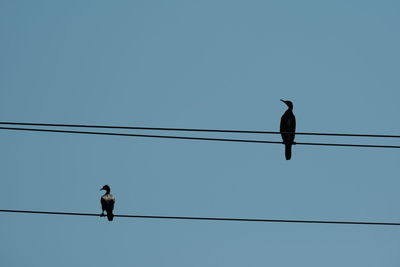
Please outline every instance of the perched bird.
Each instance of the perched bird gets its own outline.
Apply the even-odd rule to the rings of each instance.
[[[110,188],[108,185],[104,185],[100,190],[105,190],[106,192],[101,198],[102,212],[100,216],[102,217],[105,216],[104,213],[105,210],[107,213],[107,217],[109,221],[112,221],[114,216],[113,213],[114,206],[115,202],[115,197],[111,194],[110,193]]]
[[[285,146],[285,154],[286,160],[290,160],[291,158],[291,152],[295,137],[296,123],[295,115],[293,113],[293,103],[290,101],[286,100],[286,101],[281,99],[281,101],[285,103],[288,107],[288,108],[284,114],[282,115],[280,125],[280,130],[283,141],[283,143]],[[291,133],[286,133],[289,132]]]

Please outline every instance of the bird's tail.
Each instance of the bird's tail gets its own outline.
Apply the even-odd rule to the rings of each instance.
[[[291,159],[292,149],[292,144],[290,143],[285,143],[285,154],[286,160],[290,160]]]
[[[112,212],[107,212],[107,217],[109,221],[113,221],[114,216]]]

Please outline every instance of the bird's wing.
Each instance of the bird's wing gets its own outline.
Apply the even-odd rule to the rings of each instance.
[[[113,208],[114,210],[115,198],[114,196],[110,194],[109,197],[109,207],[112,212]]]
[[[295,134],[293,133],[282,133],[285,132],[295,132],[296,126],[296,120],[294,115],[291,111],[287,110],[282,116],[281,118],[280,129],[281,135],[284,142],[293,142],[295,137]]]
[[[287,130],[291,132],[295,132],[296,126],[296,121],[295,117],[293,113],[290,113],[288,117],[287,115]]]

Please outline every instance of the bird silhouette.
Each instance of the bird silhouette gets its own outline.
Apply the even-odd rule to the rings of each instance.
[[[101,200],[102,212],[100,216],[103,217],[105,216],[104,213],[105,210],[107,213],[107,217],[109,221],[112,221],[114,216],[113,213],[114,206],[115,202],[115,197],[111,194],[110,193],[110,188],[108,185],[104,185],[100,190],[105,190],[106,192],[101,198]]]
[[[284,100],[280,100],[285,103],[288,107],[288,108],[282,116],[281,119],[280,126],[280,130],[283,142],[285,146],[285,154],[286,160],[290,160],[291,158],[292,150],[292,146],[294,142],[295,137],[296,123],[296,119],[294,114],[293,113],[293,104],[290,100]]]

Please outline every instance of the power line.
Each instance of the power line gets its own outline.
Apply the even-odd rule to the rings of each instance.
[[[249,222],[259,222],[282,223],[293,223],[316,224],[332,224],[355,225],[368,225],[391,226],[400,226],[400,223],[388,222],[374,222],[352,221],[337,221],[315,220],[294,220],[272,219],[241,218],[232,218],[210,217],[198,217],[176,216],[166,216],[144,215],[114,215],[114,217],[128,218],[151,219],[183,220],[189,220],[212,221],[226,221]],[[0,212],[9,213],[39,214],[56,215],[86,216],[92,216],[99,217],[99,214],[91,213],[64,212],[37,211],[21,210],[14,210],[2,209]]]
[[[38,123],[16,122],[0,122],[0,125],[10,125],[31,126],[62,127],[85,128],[93,128],[116,129],[143,130],[169,131],[201,132],[207,132],[230,133],[260,134],[281,134],[281,132],[275,131],[264,131],[242,130],[235,130],[213,129],[202,129],[180,128],[158,127],[151,127],[129,126],[92,125],[80,124],[67,124],[45,123]],[[400,138],[400,135],[394,135],[372,134],[361,134],[339,133],[330,133],[308,132],[296,132],[296,135],[338,136],[357,137],[385,138]]]
[[[62,130],[46,129],[23,128],[5,127],[0,127],[0,130],[5,130],[28,131],[41,132],[62,133],[77,134],[100,135],[116,136],[137,137],[155,138],[176,139],[190,140],[213,141],[238,142],[249,143],[279,144],[282,144],[282,142],[276,141],[254,140],[246,139],[237,139],[215,138],[197,137],[177,136],[155,135],[134,134],[120,133],[103,132],[81,131]],[[400,148],[400,146],[388,145],[376,145],[354,144],[346,144],[324,143],[298,142],[295,142],[294,145],[302,145],[325,146],[353,147],[383,148]]]

